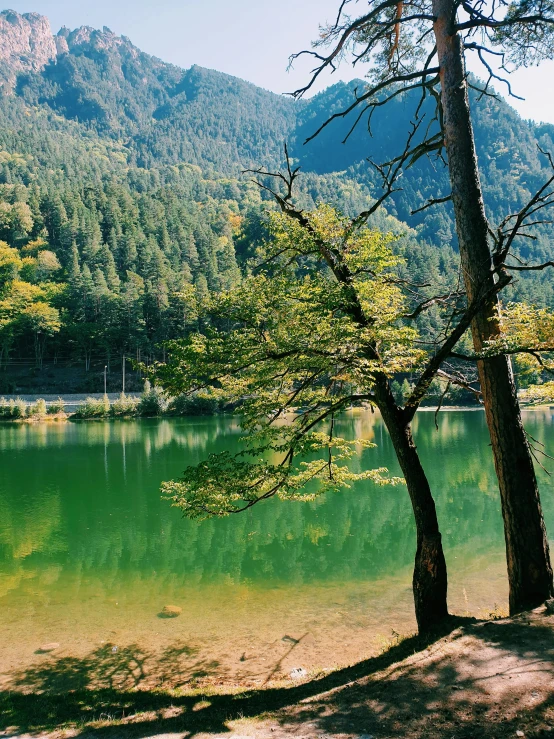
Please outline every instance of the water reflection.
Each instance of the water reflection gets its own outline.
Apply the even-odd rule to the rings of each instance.
[[[211,453],[239,446],[240,431],[234,418],[215,418],[0,426],[1,477],[0,482],[0,606],[7,615],[0,641],[15,644],[33,631],[49,636],[52,623],[62,633],[68,618],[79,624],[82,642],[91,648],[118,627],[135,640],[147,617],[147,646],[164,636],[154,616],[165,603],[187,600],[182,621],[202,635],[227,623],[231,601],[237,613],[248,604],[247,621],[264,622],[272,634],[280,608],[298,623],[299,631],[334,628],[333,638],[354,638],[354,631],[393,619],[397,629],[413,623],[409,591],[415,536],[406,488],[376,488],[366,481],[349,490],[308,503],[270,502],[239,516],[199,523],[186,521],[159,496],[159,483]],[[459,610],[473,611],[506,600],[501,516],[484,415],[480,412],[443,412],[436,432],[432,413],[418,413],[414,424],[415,438],[436,498],[450,574],[450,602]],[[379,415],[357,409],[340,420],[341,435],[368,439],[378,444],[354,460],[355,466],[387,466],[393,474],[400,474],[390,442]],[[524,420],[532,436],[548,446],[552,439],[552,413],[527,413]],[[554,531],[554,505],[551,485],[544,474],[540,475],[547,528]]]
[[[368,483],[309,504],[269,502],[241,516],[198,523],[185,521],[158,496],[159,481],[178,475],[185,465],[196,463],[209,452],[238,446],[240,431],[234,419],[216,419],[8,426],[0,427],[0,448],[3,458],[0,503],[0,560],[4,567],[28,558],[34,568],[38,553],[42,563],[50,560],[68,569],[128,568],[129,563],[143,571],[154,571],[203,581],[226,575],[234,581],[274,578],[298,582],[336,578],[371,578],[388,574],[411,563],[414,532],[405,488],[377,488]],[[447,549],[464,548],[473,552],[501,545],[502,535],[497,491],[483,413],[475,412],[449,412],[441,415],[437,433],[431,413],[419,414],[414,424],[415,438],[434,491]],[[340,433],[377,441],[377,448],[364,451],[353,463],[355,467],[387,466],[393,475],[400,473],[379,415],[357,411],[340,421]],[[528,422],[533,437],[546,444],[552,417],[533,413]],[[552,510],[549,488],[543,485],[547,520]]]

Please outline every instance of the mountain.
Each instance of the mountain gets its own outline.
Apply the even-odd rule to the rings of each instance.
[[[379,184],[366,160],[385,161],[401,149],[417,101],[408,95],[397,98],[374,116],[371,138],[362,120],[346,143],[342,143],[358,112],[334,122],[306,147],[301,144],[333,113],[342,111],[354,100],[354,90],[364,82],[340,83],[306,101],[298,101],[263,90],[229,75],[195,66],[186,71],[142,52],[125,37],[118,37],[106,27],[99,31],[86,26],[72,31],[63,27],[54,37],[45,18],[34,13],[20,15],[11,10],[0,13],[0,68],[5,80],[4,91],[28,105],[45,107],[66,120],[73,120],[126,147],[128,164],[146,168],[185,161],[213,171],[236,174],[249,166],[277,167],[283,160],[283,143],[287,140],[303,169],[322,174],[351,170],[374,187]],[[512,209],[547,170],[536,145],[554,146],[554,126],[536,125],[522,120],[502,99],[482,98],[472,91],[476,139],[492,215],[505,204]],[[406,194],[395,199],[399,217],[407,221],[418,199],[426,198],[435,185],[441,192],[449,187],[445,168],[424,161],[405,173]],[[451,240],[453,234],[447,229],[442,240]],[[413,222],[419,226],[429,213]],[[437,234],[434,224],[428,234]]]
[[[4,91],[8,91],[15,83],[17,74],[23,72],[40,72],[50,62],[56,59],[57,53],[56,42],[51,33],[49,23],[46,18],[35,13],[30,13],[22,16],[14,11],[7,10],[0,14],[0,59],[2,63],[2,71],[5,75],[4,80]]]
[[[0,15],[0,65],[8,70],[4,75],[11,83],[11,94],[29,106],[43,106],[66,120],[73,120],[126,148],[128,164],[146,168],[186,161],[207,170],[236,175],[247,167],[277,167],[281,165],[285,140],[304,171],[322,174],[345,171],[374,191],[381,185],[368,161],[385,162],[401,150],[418,101],[408,95],[396,99],[374,115],[371,138],[363,119],[346,143],[342,143],[358,112],[334,122],[307,146],[301,145],[331,114],[345,109],[354,99],[354,90],[364,82],[340,83],[304,102],[268,92],[231,76],[194,66],[186,71],[141,52],[125,37],[118,37],[107,28],[100,30],[85,27],[70,31],[64,27],[53,37],[46,19],[33,13],[22,16],[8,10]],[[476,140],[489,212],[493,223],[517,208],[546,177],[548,165],[536,146],[554,150],[554,126],[539,126],[522,120],[504,101],[485,97],[481,99],[472,91]],[[411,212],[433,195],[444,196],[449,190],[448,175],[442,163],[421,160],[403,176],[404,190],[392,199],[391,213],[418,230],[423,238],[438,244],[456,242],[451,209],[429,210],[412,219]]]
[[[373,187],[379,187],[379,180],[374,169],[366,160],[382,163],[401,153],[419,101],[419,94],[405,94],[394,99],[384,107],[376,110],[371,122],[371,137],[368,133],[367,114],[349,136],[357,112],[331,122],[308,146],[300,147],[300,143],[310,136],[333,114],[346,109],[355,100],[355,89],[364,83],[359,81],[346,84],[340,83],[312,98],[299,114],[295,135],[297,144],[295,150],[305,169],[323,174],[328,172],[349,170],[356,178]],[[480,97],[476,90],[470,89],[476,145],[483,182],[486,204],[493,223],[521,206],[550,176],[548,161],[540,152],[539,147],[554,152],[554,126],[524,121],[502,98]],[[446,214],[439,209],[425,211],[413,218],[410,212],[422,205],[430,197],[442,197],[449,193],[448,173],[442,161],[422,158],[405,170],[402,177],[402,192],[393,197],[395,215],[418,229],[423,238],[440,243],[451,243],[455,236],[450,208],[442,209]],[[430,103],[422,107],[423,129],[432,121],[433,113]]]
[[[37,13],[0,12],[0,236],[12,250],[0,256],[0,368],[8,360],[81,364],[85,369],[124,354],[155,356],[161,341],[180,335],[195,324],[195,301],[238,282],[246,259],[265,236],[264,213],[270,199],[240,172],[248,167],[281,168],[284,141],[304,175],[299,179],[300,197],[306,208],[320,200],[335,203],[351,214],[364,209],[381,186],[367,159],[383,162],[401,151],[416,101],[405,95],[377,113],[370,138],[363,121],[343,145],[354,118],[338,119],[307,145],[302,144],[332,113],[342,111],[352,100],[357,83],[336,85],[304,102],[280,96],[223,73],[194,66],[186,71],[146,54],[107,28],[62,29],[54,35],[47,20]],[[503,100],[473,100],[476,136],[489,214],[494,223],[519,206],[550,172],[536,144],[554,151],[554,127],[524,122]],[[407,258],[409,275],[423,281],[450,281],[456,277],[455,235],[450,207],[433,208],[413,218],[410,212],[430,197],[448,194],[448,175],[442,163],[421,160],[403,174],[402,187],[374,219],[374,226],[407,234],[398,245]],[[530,300],[554,305],[554,289],[545,273],[521,281]],[[532,248],[536,257],[549,253],[552,228],[545,224]],[[75,389],[98,390],[99,379],[88,374]],[[25,387],[12,373],[3,374],[5,390]],[[521,254],[529,256],[529,245],[521,244]]]
[[[63,27],[55,37],[50,33],[47,20],[35,14],[18,15],[12,11],[4,11],[0,16],[0,65],[4,68],[5,89],[29,105],[44,105],[65,119],[78,121],[101,134],[122,141],[129,152],[129,162],[141,167],[184,161],[225,171],[235,171],[268,160],[272,164],[281,160],[283,143],[295,125],[297,106],[293,100],[275,95],[231,76],[194,66],[185,71],[139,51],[126,37],[118,37],[105,27],[101,30],[84,27],[71,31]]]

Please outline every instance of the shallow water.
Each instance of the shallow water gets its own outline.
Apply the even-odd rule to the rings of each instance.
[[[159,496],[159,483],[213,452],[238,446],[240,432],[233,417],[0,426],[0,683],[59,691],[88,685],[145,686],[227,681],[259,684],[288,674],[296,667],[312,670],[350,663],[370,655],[415,626],[410,586],[415,537],[407,492],[403,486],[378,488],[369,483],[307,503],[270,501],[238,516],[198,523],[185,520]],[[500,508],[483,412],[477,411],[446,411],[439,416],[439,432],[435,430],[433,413],[420,412],[414,422],[415,438],[436,499],[449,569],[449,605],[453,612],[481,615],[508,601]],[[374,440],[378,448],[365,450],[355,465],[387,466],[393,474],[400,474],[379,415],[355,410],[343,419],[341,433]],[[549,411],[525,412],[525,424],[532,436],[552,448],[553,414]],[[541,472],[541,489],[548,530],[554,531],[553,483]],[[162,619],[158,614],[168,603],[183,609],[178,618]],[[54,641],[61,646],[49,654],[36,654],[41,646]]]

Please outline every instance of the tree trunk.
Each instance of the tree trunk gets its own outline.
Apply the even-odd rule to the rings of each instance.
[[[434,500],[413,439],[410,426],[405,424],[388,385],[387,380],[377,380],[375,391],[377,403],[390,436],[407,485],[416,524],[417,541],[413,581],[413,589],[416,617],[420,633],[427,632],[448,617],[447,602],[447,571]]]
[[[40,332],[35,332],[34,337],[34,343],[35,353],[36,365],[38,369],[42,370],[43,366],[43,360],[44,346],[46,337],[41,337]]]
[[[500,491],[504,524],[510,592],[510,614],[537,606],[553,594],[552,570],[546,533],[531,453],[522,422],[510,359],[505,356],[479,361],[478,370]],[[494,283],[487,221],[485,213],[471,122],[462,39],[454,30],[456,7],[454,0],[433,0],[434,28],[439,60],[445,141],[461,260],[468,300],[472,300],[478,292],[490,289]],[[498,300],[494,299],[472,324],[473,345],[476,351],[481,351],[485,342],[498,334],[497,308]]]
[[[402,410],[398,407],[391,390],[386,374],[377,374],[374,379],[374,397],[390,436],[408,488],[416,525],[417,541],[413,581],[413,591],[417,624],[420,633],[428,632],[448,616],[447,603],[447,572],[434,500],[413,439],[410,426],[405,420]],[[350,317],[361,327],[371,326],[371,320],[366,317],[352,278],[348,265],[338,258],[320,240],[319,245],[321,254],[338,281],[345,289]],[[367,347],[367,358],[371,360],[379,359],[375,346],[371,345]]]

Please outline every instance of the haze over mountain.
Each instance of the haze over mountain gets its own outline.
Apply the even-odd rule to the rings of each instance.
[[[240,171],[250,167],[279,168],[283,163],[283,145],[286,140],[295,162],[302,166],[301,197],[309,208],[319,200],[334,202],[351,213],[363,209],[381,184],[367,158],[383,163],[402,150],[416,102],[408,96],[396,99],[374,118],[371,138],[363,120],[345,144],[341,143],[352,124],[352,116],[334,122],[308,145],[302,143],[332,114],[350,105],[357,83],[340,83],[306,101],[280,96],[223,73],[194,66],[186,71],[139,51],[128,38],[115,36],[109,29],[63,28],[54,36],[46,17],[6,10],[0,13],[0,234],[29,261],[19,271],[32,284],[46,280],[66,285],[55,307],[71,317],[48,344],[71,339],[75,352],[122,351],[151,351],[161,340],[176,335],[184,309],[183,295],[188,284],[200,293],[230,286],[239,278],[243,261],[263,234],[263,195]],[[525,123],[503,100],[473,99],[476,136],[489,214],[493,224],[523,203],[550,173],[537,145],[554,152],[554,126]],[[429,198],[449,194],[448,174],[441,161],[420,160],[403,174],[402,188],[386,205],[388,213],[411,226],[410,270],[433,271],[444,276],[456,269],[452,248],[456,243],[450,208],[441,206],[413,217],[409,214]],[[30,352],[31,332],[20,327],[7,332],[0,357],[14,351]],[[554,303],[552,288],[543,274],[527,284],[533,300]],[[546,224],[532,247],[538,259],[549,251],[552,228]],[[382,212],[376,224],[399,230],[402,226]],[[49,270],[39,264],[47,250],[54,257]],[[90,338],[100,322],[106,328],[100,340]]]

